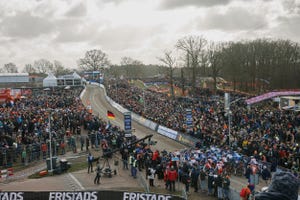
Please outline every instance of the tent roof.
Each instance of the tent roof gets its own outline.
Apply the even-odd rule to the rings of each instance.
[[[47,77],[44,79],[49,79],[56,80],[57,78],[51,73],[49,73]]]
[[[74,78],[81,79],[81,77],[75,72],[74,71],[73,76]]]
[[[70,74],[59,76],[58,79],[81,79],[81,75],[80,77],[75,71],[73,74]]]

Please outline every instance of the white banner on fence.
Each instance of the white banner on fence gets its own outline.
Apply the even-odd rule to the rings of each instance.
[[[178,132],[177,134],[177,131],[175,131],[166,127],[162,126],[159,126],[157,132],[160,133],[160,134],[175,140],[177,136]]]
[[[132,118],[139,123],[144,126],[150,128],[150,129],[155,131],[157,127],[157,124],[153,122],[152,121],[145,118],[134,113],[132,113]]]

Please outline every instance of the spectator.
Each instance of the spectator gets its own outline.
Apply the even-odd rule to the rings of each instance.
[[[47,145],[44,143],[42,143],[41,149],[42,151],[43,159],[46,159],[47,149]]]
[[[200,172],[200,183],[201,191],[204,192],[206,191],[205,182],[206,184],[206,174],[203,168]]]
[[[270,184],[267,190],[256,195],[255,196],[255,200],[298,200],[299,180],[292,174],[293,173],[281,171],[283,172],[278,172],[274,173]]]
[[[124,149],[122,149],[121,154],[122,157],[123,169],[128,170],[129,169],[128,166],[128,155],[129,157],[128,153],[128,149],[126,148]]]
[[[131,158],[131,175],[133,178],[137,178],[137,161],[135,157],[133,155]]]
[[[65,143],[63,139],[60,144],[61,151],[61,155],[64,155],[65,153]]]
[[[230,184],[230,179],[228,175],[225,175],[223,179],[222,187],[223,191],[223,199],[225,200],[229,200],[229,196]]]
[[[81,151],[83,151],[85,141],[85,137],[86,136],[82,135],[80,137]]]
[[[90,171],[93,172],[93,162],[94,158],[92,154],[90,153],[89,152],[87,160],[88,164],[88,173],[90,173]]]
[[[250,185],[246,185],[248,186],[242,188],[240,192],[240,196],[242,200],[248,200],[251,194]]]
[[[170,182],[168,176],[169,172],[168,174],[169,168],[167,167],[164,171],[164,175],[165,189],[170,190]]]
[[[27,162],[26,158],[27,160],[27,157],[26,149],[24,146],[22,153],[22,161],[23,165],[27,165],[26,161]]]
[[[194,164],[194,165],[191,172],[191,184],[194,189],[194,192],[198,192],[198,186],[199,182],[198,184],[199,177],[199,173],[200,173],[198,168],[196,164]]]
[[[213,195],[214,181],[214,177],[213,170],[210,170],[209,174],[208,175],[208,179],[207,183],[208,193],[209,196]]]
[[[263,167],[263,169],[261,173],[262,178],[265,182],[268,186],[268,181],[269,181],[271,177],[271,173],[265,164]]]
[[[189,174],[189,173],[184,172],[182,176],[182,181],[185,186],[185,190],[189,195],[189,190],[191,182],[191,178]]]
[[[177,180],[178,176],[177,172],[174,167],[173,164],[168,172],[167,170],[167,175],[169,185],[170,183],[169,190],[174,192],[175,190],[175,181]]]
[[[149,168],[148,169],[148,173],[149,185],[150,187],[154,187],[154,181],[156,170],[151,167]]]
[[[99,160],[97,160],[96,167],[96,175],[94,179],[94,184],[100,184],[100,180],[102,169],[101,169]]]

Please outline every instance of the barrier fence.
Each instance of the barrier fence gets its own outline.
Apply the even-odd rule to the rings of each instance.
[[[2,169],[24,165],[24,166],[29,164],[30,163],[44,159],[44,160],[49,157],[50,153],[49,142],[47,142],[47,146],[46,151],[42,151],[42,144],[31,144],[29,145],[19,144],[17,148],[13,147],[14,146],[6,147],[0,147],[0,169]],[[62,146],[60,140],[52,141],[52,156],[64,155],[66,152],[73,151],[76,146],[78,145],[78,141],[76,141],[76,138],[72,139],[71,137],[66,137],[62,140],[65,140],[66,142],[65,146]]]

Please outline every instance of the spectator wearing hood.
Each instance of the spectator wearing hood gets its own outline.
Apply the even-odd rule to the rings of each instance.
[[[208,188],[208,194],[209,196],[213,194],[213,192],[212,194],[213,189],[214,175],[213,170],[210,170],[209,174],[208,175],[208,182],[207,180]]]
[[[194,192],[198,192],[198,186],[199,182],[198,184],[199,176],[200,172],[199,169],[198,169],[196,164],[194,164],[191,172],[191,185],[193,186],[194,190]]]
[[[268,180],[269,181],[271,177],[271,173],[267,167],[268,166],[264,165],[261,173],[262,178],[266,183],[267,184],[268,184]]]
[[[223,182],[222,181],[223,196],[224,200],[229,200],[229,196],[230,184],[230,177],[228,175],[224,175]]]
[[[282,172],[276,172],[274,173],[270,184],[267,190],[262,192],[255,195],[255,200],[296,200],[298,199],[299,181],[292,173],[288,172],[280,171]]]

